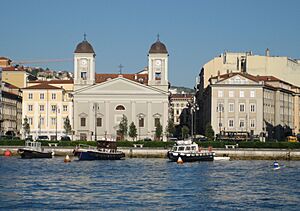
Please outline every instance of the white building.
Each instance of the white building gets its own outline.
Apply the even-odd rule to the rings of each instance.
[[[91,44],[85,40],[78,44],[74,53],[74,121],[75,139],[84,139],[91,140],[100,139],[106,137],[118,138],[119,124],[124,114],[127,117],[129,126],[132,122],[137,126],[138,139],[149,138],[154,139],[156,125],[159,121],[164,130],[167,126],[169,97],[168,89],[169,85],[168,80],[168,53],[165,45],[158,40],[150,47],[148,58],[148,70],[146,74],[141,73],[135,74],[110,74],[96,73],[96,68],[95,53]],[[164,141],[167,138],[163,137]]]

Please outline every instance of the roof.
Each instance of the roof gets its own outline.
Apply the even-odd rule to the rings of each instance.
[[[97,74],[96,73],[95,78],[96,83],[101,83],[107,81],[107,80],[116,78],[120,76],[122,76],[124,78],[140,83],[147,85],[148,83],[148,74]]]
[[[166,46],[161,42],[160,41],[158,38],[157,41],[153,44],[152,44],[150,49],[149,52],[150,53],[163,53],[167,54],[168,52]]]
[[[40,84],[24,88],[22,89],[63,89],[61,88],[50,85],[47,83],[42,83]]]
[[[23,66],[19,67],[9,66],[11,67],[3,67],[2,70],[5,71],[27,71]]]
[[[9,58],[1,56],[0,59],[1,60],[6,60],[11,61]]]
[[[39,80],[33,81],[29,81],[29,83],[39,83],[54,84],[73,84],[74,80],[73,82],[73,79],[69,80],[53,80],[47,81]]]
[[[172,93],[171,98],[189,99],[193,97],[193,95],[191,94],[173,94]]]
[[[88,41],[84,40],[82,42],[78,44],[74,52],[75,53],[93,53],[93,54],[95,53],[92,46]]]

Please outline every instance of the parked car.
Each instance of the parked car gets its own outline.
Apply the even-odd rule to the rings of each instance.
[[[61,136],[61,139],[59,140],[64,141],[71,141],[70,137],[68,136]]]
[[[38,135],[37,140],[48,141],[49,141],[49,137],[47,136],[39,136]]]

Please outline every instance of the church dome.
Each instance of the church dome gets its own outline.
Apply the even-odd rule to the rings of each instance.
[[[74,52],[75,53],[95,53],[92,46],[89,42],[84,39],[81,43],[78,44]]]
[[[159,37],[156,42],[153,44],[152,45],[149,51],[149,53],[162,53],[167,54],[168,52],[166,47],[161,41],[160,43]]]

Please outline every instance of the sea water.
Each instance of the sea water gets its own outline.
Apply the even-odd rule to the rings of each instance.
[[[273,170],[273,161],[221,161],[185,163],[180,165],[165,159],[128,159],[116,161],[73,161],[69,163],[64,163],[64,157],[56,157],[52,159],[22,159],[15,157],[0,157],[0,210],[70,210],[74,209],[85,210],[258,210],[269,210],[273,209],[286,210],[299,210],[300,192],[300,162],[292,161],[279,161],[280,170]]]

